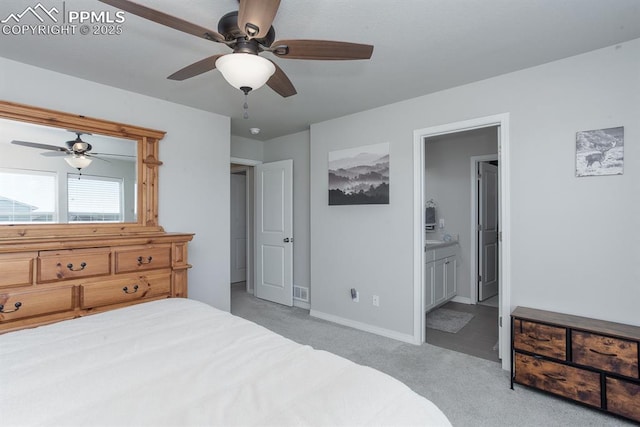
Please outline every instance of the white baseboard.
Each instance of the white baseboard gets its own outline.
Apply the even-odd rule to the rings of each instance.
[[[325,313],[314,310],[310,310],[310,316],[318,318],[367,332],[404,342],[418,345],[421,343],[415,343],[413,335],[403,334],[398,332],[356,321]]]
[[[308,310],[311,308],[309,303],[307,302],[295,299],[293,301],[293,306],[296,307]]]
[[[454,302],[462,303],[467,304],[472,304],[470,297],[466,297],[456,296],[451,300]]]

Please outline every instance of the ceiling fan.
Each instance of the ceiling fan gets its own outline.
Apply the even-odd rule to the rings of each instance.
[[[80,135],[92,135],[89,133],[71,130],[69,131],[76,134],[76,139],[65,142],[66,147],[52,145],[25,141],[15,140],[11,141],[12,144],[45,150],[51,150],[46,152],[40,153],[44,156],[67,156],[65,159],[69,165],[79,170],[89,165],[93,159],[103,160],[101,161],[110,162],[106,159],[97,156],[106,156],[127,157],[132,158],[135,156],[121,154],[107,153],[101,153],[91,152],[92,145],[82,140]]]
[[[99,0],[104,3],[154,22],[215,42],[225,44],[234,51],[229,54],[217,54],[201,60],[178,71],[168,77],[172,80],[184,80],[218,68],[229,83],[247,94],[251,91],[265,84],[283,97],[289,97],[297,93],[295,88],[287,76],[277,64],[258,55],[262,52],[271,52],[279,58],[288,59],[327,60],[347,60],[370,59],[373,49],[371,45],[322,40],[275,40],[275,31],[272,24],[280,4],[280,0],[239,0],[239,10],[227,13],[219,20],[218,31],[211,30],[128,0]]]

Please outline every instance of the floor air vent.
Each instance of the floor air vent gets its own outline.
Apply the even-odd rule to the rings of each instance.
[[[309,301],[309,295],[308,288],[304,287],[296,286],[294,286],[294,299],[295,299],[307,302]]]

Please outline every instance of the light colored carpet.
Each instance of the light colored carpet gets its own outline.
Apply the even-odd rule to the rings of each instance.
[[[246,293],[243,286],[232,286],[231,313],[255,322],[294,341],[337,354],[359,364],[372,367],[399,379],[419,394],[434,402],[449,418],[454,427],[575,427],[595,427],[632,426],[636,424],[521,386],[516,385],[514,390],[510,390],[509,372],[502,370],[497,363],[427,344],[415,346],[311,317],[308,310],[287,307],[260,300]]]
[[[456,333],[464,327],[474,316],[473,314],[469,313],[456,311],[443,308],[438,308],[426,314],[427,316],[427,328],[434,329],[450,333]]]

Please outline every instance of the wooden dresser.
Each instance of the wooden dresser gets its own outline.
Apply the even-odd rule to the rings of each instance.
[[[640,379],[639,364],[640,342],[640,327],[522,307],[518,307],[511,313],[512,329],[512,353],[511,388],[516,383],[542,390],[602,410],[640,422]]]
[[[187,256],[187,244],[193,238],[193,234],[155,232],[126,235],[77,236],[45,238],[0,239],[0,333],[11,331],[81,316],[150,300],[171,297],[187,297],[187,271],[189,267]]]
[[[158,204],[159,188],[158,169],[162,164],[158,157],[160,141],[166,133],[162,131],[70,113],[52,110],[0,100],[0,119],[50,128],[70,130],[91,136],[113,137],[129,141],[136,146],[136,199],[126,209],[136,212],[135,222],[66,223],[69,219],[62,215],[59,223],[18,222],[0,223],[0,333],[31,327],[99,312],[154,299],[187,296],[187,245],[194,235],[186,233],[167,233],[158,223]],[[59,205],[67,202],[66,195],[59,191]],[[59,172],[58,180],[67,180],[67,173]]]

